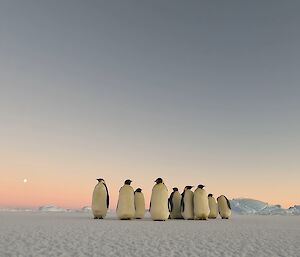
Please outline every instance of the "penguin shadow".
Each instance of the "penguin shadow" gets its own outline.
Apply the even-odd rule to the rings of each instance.
[[[150,218],[141,218],[125,219],[120,219],[117,217],[108,217],[101,219],[96,219],[92,217],[89,219],[92,220],[96,222],[114,221],[122,222],[126,223],[125,222],[152,222],[154,221]]]
[[[150,217],[139,218],[125,219],[120,219],[116,216],[112,216],[101,218],[94,218],[93,216],[88,219],[95,221],[96,222],[114,221],[125,222],[155,222],[159,223],[162,222],[175,221],[179,221],[184,219],[176,219],[159,220],[154,220]]]
[[[211,223],[223,221],[224,222],[228,222],[231,220],[229,219],[223,218],[207,219],[187,219],[189,220],[181,219],[177,219],[157,220],[153,220],[150,218],[142,218],[124,219],[120,219],[117,217],[109,217],[101,219],[95,219],[92,217],[90,217],[90,220],[92,220],[96,222],[117,221],[118,222],[133,222],[131,223],[146,222],[164,223],[168,222],[175,223],[189,222],[200,223]]]

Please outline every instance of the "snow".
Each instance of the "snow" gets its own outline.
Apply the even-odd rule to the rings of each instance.
[[[146,218],[141,220],[122,221],[117,220],[114,212],[110,212],[105,220],[94,220],[89,212],[7,212],[3,211],[0,215],[0,256],[14,257],[41,256],[58,256],[62,257],[75,256],[133,256],[211,256],[215,257],[222,256],[226,257],[233,256],[286,256],[290,257],[299,256],[300,248],[300,216],[292,216],[233,215],[231,219],[227,220],[220,219],[205,221],[199,221],[169,220],[165,222],[155,222],[150,220],[148,212]]]

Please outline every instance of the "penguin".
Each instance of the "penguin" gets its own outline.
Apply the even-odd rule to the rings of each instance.
[[[124,183],[124,185],[120,188],[119,193],[119,197],[117,206],[117,210],[116,210],[118,218],[122,220],[128,220],[134,218],[135,214],[134,197],[134,191],[132,187],[130,185],[132,181],[129,179],[127,179]]]
[[[143,193],[141,188],[137,188],[134,193],[134,197],[135,211],[135,217],[136,219],[140,219],[144,218],[145,212],[145,201]]]
[[[173,191],[170,196],[168,201],[169,203],[170,218],[173,219],[181,219],[183,218],[181,214],[181,195],[179,192],[177,187],[175,187],[174,186]]]
[[[200,184],[194,192],[194,211],[195,219],[200,220],[207,220],[210,211],[209,207],[208,198],[206,190],[204,188],[205,186]]]
[[[193,195],[194,195],[192,191],[191,192],[191,188],[193,188],[193,186],[186,186],[182,194],[181,203],[181,211],[182,217],[186,220],[190,220],[194,219],[194,212]]]
[[[229,218],[231,215],[231,206],[229,200],[225,197],[227,196],[222,195],[217,198],[218,208],[219,213],[223,220],[224,219],[229,219]]]
[[[168,203],[168,190],[164,183],[162,178],[157,178],[155,181],[156,183],[153,188],[152,191],[150,205],[150,212],[152,220],[157,221],[163,221],[167,220],[169,216]]]
[[[97,179],[98,182],[94,189],[92,197],[92,210],[94,217],[94,219],[102,219],[106,216],[109,206],[109,195],[107,187],[105,182],[104,179],[100,178]]]
[[[208,194],[208,200],[210,212],[208,217],[209,219],[213,219],[217,218],[218,214],[218,205],[214,197],[213,198],[213,194]]]

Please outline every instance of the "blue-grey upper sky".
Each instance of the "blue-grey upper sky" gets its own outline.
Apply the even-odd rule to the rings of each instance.
[[[232,196],[251,196],[275,202],[286,204],[295,201],[297,182],[300,178],[299,172],[300,138],[300,1],[92,1],[26,1],[2,0],[0,6],[0,137],[2,154],[11,160],[3,169],[24,162],[26,167],[21,166],[13,169],[15,176],[23,177],[37,159],[56,166],[52,174],[76,174],[79,179],[86,177],[88,181],[100,173],[105,177],[114,176],[116,182],[128,177],[149,180],[149,189],[155,177],[162,176],[171,183],[182,185],[203,181]],[[235,184],[241,184],[240,188],[233,190]]]

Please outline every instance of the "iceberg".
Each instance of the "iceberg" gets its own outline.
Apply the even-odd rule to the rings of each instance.
[[[69,210],[67,209],[66,209],[52,205],[47,205],[45,206],[40,206],[37,211],[44,212],[66,212]]]

